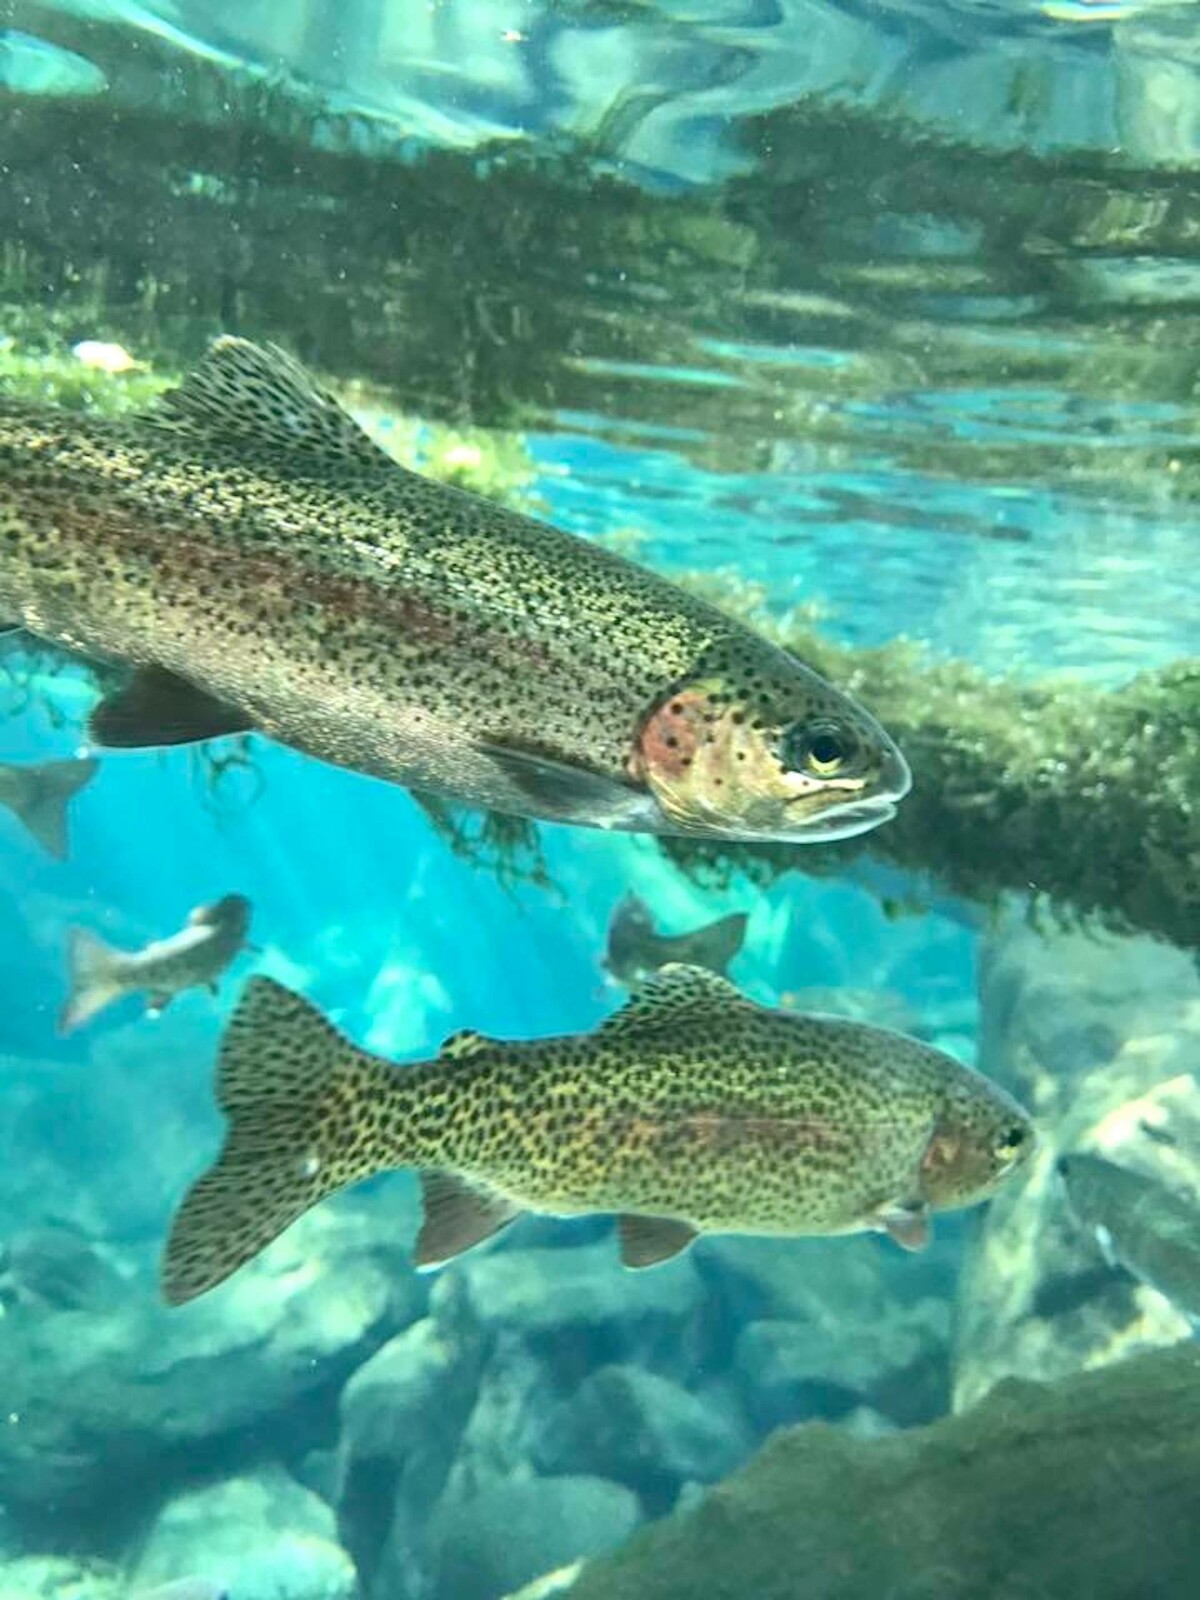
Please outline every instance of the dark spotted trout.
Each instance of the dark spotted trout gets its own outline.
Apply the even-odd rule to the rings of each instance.
[[[223,337],[190,376],[142,419],[100,420],[0,399],[0,621],[88,657],[126,665],[131,676],[93,710],[89,734],[99,746],[151,747],[252,730],[335,764],[500,812],[634,831],[807,841],[856,835],[888,819],[911,783],[904,758],[869,713],[798,660],[697,597],[589,542],[403,469],[285,352]]]
[[[1030,1118],[1004,1091],[948,1055],[902,1035],[853,1021],[765,1009],[705,968],[666,966],[593,1033],[516,1044],[458,1032],[432,1061],[398,1069],[352,1045],[304,999],[265,978],[251,979],[223,1036],[216,1089],[229,1129],[217,1163],[190,1190],[175,1219],[165,1255],[163,1288],[170,1303],[188,1301],[225,1279],[320,1199],[385,1169],[411,1165],[421,1171],[425,1218],[414,1248],[418,1266],[435,1266],[491,1237],[526,1211],[563,1216],[617,1213],[622,1261],[643,1268],[679,1254],[700,1233],[841,1234],[875,1228],[913,1250],[928,1240],[931,1214],[985,1199],[1021,1162],[1034,1144]]]

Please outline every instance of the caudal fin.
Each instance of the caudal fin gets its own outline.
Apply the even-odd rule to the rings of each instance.
[[[744,943],[748,920],[748,914],[739,912],[727,915],[715,921],[702,931],[702,950],[705,964],[722,975],[731,961],[738,955]]]
[[[351,1045],[308,1001],[266,977],[251,978],[222,1038],[217,1067],[217,1100],[229,1123],[219,1160],[191,1187],[174,1219],[163,1259],[162,1288],[167,1303],[179,1305],[216,1286],[257,1254],[319,1200],[371,1174],[410,1159],[403,1145],[411,1092],[405,1077]]]
[[[58,1026],[60,1034],[68,1033],[88,1020],[126,991],[122,973],[126,956],[89,930],[77,927],[69,929],[67,937],[68,997],[59,1015]]]
[[[16,781],[8,793],[0,787],[0,796],[39,844],[56,860],[65,860],[69,852],[68,807],[73,796],[93,778],[100,764],[94,758],[50,762],[26,767],[9,768],[9,772]]]

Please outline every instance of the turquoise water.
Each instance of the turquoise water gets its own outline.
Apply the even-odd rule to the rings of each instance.
[[[476,483],[670,577],[706,579],[766,630],[811,625],[872,707],[871,649],[911,642],[904,716],[915,790],[866,848],[796,846],[795,870],[768,872],[753,852],[723,874],[684,869],[654,838],[541,823],[513,863],[460,850],[404,790],[255,738],[164,750],[90,751],[91,671],[14,635],[0,640],[0,761],[20,768],[91,751],[99,772],[70,803],[66,860],[0,809],[0,1600],[499,1600],[513,1594],[995,1599],[1195,1595],[1200,1585],[1191,1496],[1196,1269],[1152,1201],[1166,1191],[1200,1224],[1200,985],[1193,950],[1160,940],[1159,895],[1200,869],[1195,690],[1135,718],[1139,737],[1169,723],[1168,769],[1137,744],[1093,781],[1108,696],[1194,658],[1197,636],[1195,177],[1200,81],[1191,7],[1151,4],[562,5],[18,0],[0,15],[0,394],[125,410],[145,369],[176,378],[222,330],[294,348],[382,438],[415,425],[435,471],[445,426],[469,427]],[[157,1274],[171,1216],[222,1140],[212,1065],[247,978],[264,975],[306,996],[360,1046],[398,1063],[425,1059],[459,1029],[520,1041],[593,1030],[629,997],[603,964],[613,912],[635,892],[666,934],[749,913],[728,977],[753,1000],[895,1028],[983,1071],[1031,1110],[1039,1151],[989,1203],[938,1215],[930,1248],[908,1253],[877,1231],[836,1238],[711,1237],[645,1274],[621,1268],[611,1217],[530,1217],[431,1274],[412,1270],[422,1202],[412,1173],[386,1173],[319,1205],[227,1284],[183,1308],[165,1307]],[[193,909],[235,892],[252,903],[248,949],[155,1015],[129,995],[64,1035],[71,928],[132,952],[180,932]],[[959,831],[992,787],[1020,800],[1064,788],[1044,850],[1070,864],[1079,805],[1112,815],[1111,865],[1078,891],[1039,896],[999,815],[993,841]],[[1145,1205],[1082,1210],[1054,1163],[1082,1149],[1137,1175]],[[118,346],[135,369],[80,382],[82,340]],[[956,759],[981,780],[957,813],[929,791]],[[1080,1372],[1134,1385],[1120,1428]],[[983,717],[984,695],[1042,685],[1037,697]],[[1029,1449],[1008,1453],[999,1416],[1011,1404]],[[1179,1404],[1155,1410],[1167,1370]]]

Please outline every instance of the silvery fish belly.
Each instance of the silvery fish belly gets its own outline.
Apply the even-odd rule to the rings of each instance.
[[[414,1251],[418,1266],[435,1266],[494,1236],[524,1213],[615,1213],[624,1265],[645,1268],[676,1255],[701,1233],[836,1234],[876,1228],[910,1250],[927,1242],[932,1214],[982,1201],[1020,1166],[1034,1145],[1031,1119],[1003,1090],[943,1053],[910,1038],[862,1023],[764,1009],[706,968],[666,966],[594,1032],[523,1043],[504,1043],[467,1031],[451,1036],[435,1059],[399,1070],[350,1044],[305,1000],[267,979],[251,979],[221,1044],[217,1096],[229,1124],[222,1154],[186,1197],[173,1224],[164,1263],[164,1293],[175,1304],[204,1293],[248,1261],[314,1203],[348,1185],[390,1167],[415,1166],[421,1173],[425,1217]]]
[[[0,400],[0,618],[52,643],[131,667],[130,680],[96,707],[90,731],[98,745],[151,747],[255,730],[330,762],[499,811],[601,827],[722,837],[830,841],[886,822],[911,782],[903,756],[869,713],[794,657],[674,585],[581,539],[399,468],[287,354],[226,337],[150,417],[108,422]]]

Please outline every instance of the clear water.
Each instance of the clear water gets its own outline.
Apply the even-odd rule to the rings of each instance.
[[[542,825],[543,886],[457,854],[407,793],[255,739],[250,764],[213,768],[231,746],[112,754],[71,808],[69,860],[52,860],[6,811],[0,818],[0,1304],[0,1597],[160,1595],[160,1600],[498,1600],[554,1570],[542,1593],[726,1595],[737,1581],[766,1596],[1190,1596],[1200,1575],[1173,1499],[1157,1489],[1101,1566],[1004,1568],[1027,1504],[1060,1548],[1088,1544],[1061,1475],[1090,1472],[1087,1455],[1049,1461],[964,1540],[954,1528],[977,1502],[932,1490],[914,1547],[870,1567],[883,1516],[791,1495],[812,1545],[769,1544],[769,1578],[749,1565],[753,1486],[719,1539],[703,1497],[785,1427],[829,1420],[871,1461],[902,1432],[968,1419],[1003,1376],[1060,1382],[1190,1337],[1190,1267],[1162,1264],[1158,1213],[1084,1215],[1053,1176],[1063,1150],[1094,1150],[1200,1213],[1200,1119],[1193,1076],[1200,1003],[1193,953],[1093,925],[1027,928],[1020,863],[997,864],[998,900],[968,901],[935,849],[912,875],[879,852],[822,853],[821,872],[711,885],[685,876],[652,839]],[[597,5],[201,0],[8,0],[0,25],[0,393],[78,372],[80,340],[114,342],[164,372],[179,371],[223,328],[278,341],[317,363],[372,427],[418,412],[520,446],[526,500],[552,522],[668,574],[710,573],[771,627],[803,614],[837,647],[920,645],[919,674],[959,661],[999,682],[1108,693],[1195,655],[1199,614],[1195,372],[1200,58],[1185,4],[834,3]],[[531,1219],[432,1276],[410,1269],[420,1203],[412,1174],[387,1175],[321,1206],[228,1286],[179,1311],[161,1306],[156,1268],[171,1214],[222,1136],[211,1081],[216,1044],[252,971],[299,989],[360,1044],[391,1059],[419,1060],[459,1028],[520,1040],[591,1030],[625,998],[601,964],[614,908],[632,890],[670,933],[743,909],[750,927],[729,976],[751,996],[899,1027],[992,1074],[1032,1109],[1043,1140],[1036,1163],[987,1208],[940,1217],[929,1250],[905,1255],[886,1239],[708,1240],[652,1274],[621,1271],[609,1219]],[[62,1037],[67,929],[80,925],[129,950],[178,931],[191,909],[235,890],[253,902],[252,942],[213,995],[192,989],[154,1018],[128,998]],[[0,758],[21,765],[75,753],[95,691],[81,670],[29,655],[20,636],[5,643]],[[674,1513],[679,1542],[614,1578],[602,1554]],[[1133,761],[1106,806],[1168,782]],[[1192,791],[1167,806],[1200,861]],[[1184,715],[1175,737],[1195,768],[1196,722]],[[97,402],[112,405],[121,375],[96,382]],[[1090,752],[1048,750],[1069,774]],[[1092,1519],[1115,1518],[1098,1480]]]

